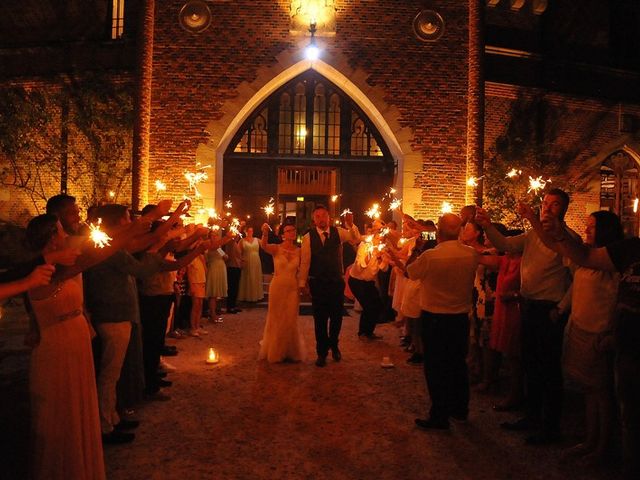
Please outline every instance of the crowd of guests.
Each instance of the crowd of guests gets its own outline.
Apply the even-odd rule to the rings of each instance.
[[[560,441],[565,377],[582,386],[586,403],[586,440],[565,452],[589,465],[603,463],[612,446],[615,418],[621,418],[625,466],[631,478],[637,478],[640,440],[639,291],[640,239],[624,239],[618,216],[602,210],[588,216],[585,242],[563,222],[570,200],[564,191],[554,188],[544,196],[539,215],[523,204],[518,212],[532,227],[525,232],[493,223],[484,209],[472,205],[457,214],[444,214],[437,224],[403,215],[402,226],[375,220],[361,233],[347,214],[341,226],[332,225],[326,207],[318,206],[313,213],[313,224],[298,249],[296,225],[263,226],[259,241],[245,224],[238,231],[221,222],[185,227],[180,220],[191,206],[185,201],[172,211],[170,200],[147,206],[135,220],[126,206],[111,204],[90,209],[83,223],[74,197],[59,194],[48,201],[46,214],[34,217],[27,227],[27,240],[36,257],[1,276],[0,297],[26,292],[32,326],[26,342],[33,347],[30,370],[34,478],[104,478],[102,444],[132,442],[138,422],[129,414],[143,400],[169,400],[167,373],[175,369],[163,358],[178,354],[164,339],[208,334],[201,321],[207,305],[210,322],[222,322],[223,305],[229,315],[240,312],[237,301],[255,302],[264,298],[261,251],[272,258],[274,271],[259,358],[274,362],[303,360],[306,356],[298,325],[299,294],[311,295],[318,367],[325,367],[329,352],[336,363],[342,360],[339,341],[345,297],[354,299],[359,316],[358,337],[363,341],[380,341],[376,325],[393,320],[402,331],[402,345],[409,354],[407,363],[423,366],[430,402],[428,417],[414,420],[421,430],[448,429],[450,421],[466,421],[469,413],[470,379],[479,393],[495,390],[501,365],[507,367],[509,383],[506,396],[492,407],[497,411],[525,410],[522,417],[500,425],[506,430],[531,432],[525,442],[536,446]],[[112,241],[106,248],[95,248],[88,239],[88,223],[98,220]]]

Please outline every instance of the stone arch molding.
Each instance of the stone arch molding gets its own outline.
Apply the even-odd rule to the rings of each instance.
[[[260,68],[253,83],[243,82],[237,87],[238,95],[224,104],[221,109],[223,115],[220,119],[210,121],[204,131],[208,136],[208,142],[199,144],[196,151],[196,160],[204,165],[211,164],[215,174],[210,176],[210,182],[202,184],[203,199],[206,206],[213,206],[221,210],[223,198],[215,192],[222,192],[223,168],[223,156],[233,137],[253,111],[265,100],[281,86],[309,69],[313,69],[337,85],[354,100],[374,124],[384,139],[397,165],[394,186],[399,192],[403,192],[404,203],[407,213],[412,213],[413,207],[412,201],[420,202],[422,189],[413,188],[415,174],[422,170],[422,158],[420,153],[413,152],[411,148],[412,130],[400,124],[401,112],[394,106],[388,105],[384,100],[385,91],[381,88],[368,85],[366,81],[369,74],[360,69],[352,68],[346,59],[338,55],[332,55],[333,65],[322,60],[311,60],[303,59],[301,53],[302,49],[285,51],[276,57],[278,63],[273,66]]]
[[[582,187],[590,191],[595,191],[600,188],[599,177],[600,169],[604,161],[613,153],[619,151],[623,151],[633,158],[640,169],[640,140],[630,135],[625,135],[605,145],[599,150],[597,154],[586,160],[584,164],[582,179],[583,179]]]

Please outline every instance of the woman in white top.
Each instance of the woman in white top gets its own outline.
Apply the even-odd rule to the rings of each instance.
[[[558,307],[559,312],[572,309],[567,328],[563,362],[566,374],[581,384],[585,392],[587,435],[586,441],[571,448],[567,453],[585,456],[582,461],[587,464],[596,464],[602,462],[609,443],[613,410],[610,388],[612,382],[611,357],[613,341],[612,331],[619,279],[618,273],[595,270],[579,266],[575,271],[572,287]],[[609,211],[597,211],[588,216],[586,231],[586,244],[595,247],[602,247],[623,238],[623,232],[618,216]]]
[[[263,299],[263,288],[262,269],[259,254],[259,243],[257,239],[253,237],[253,227],[248,227],[246,231],[246,237],[240,241],[240,246],[243,262],[239,288],[238,300],[242,301],[255,302]]]

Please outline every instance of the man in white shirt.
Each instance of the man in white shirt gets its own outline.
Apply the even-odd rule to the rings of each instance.
[[[463,245],[458,239],[461,227],[461,220],[456,214],[444,214],[438,222],[438,246],[426,251],[407,267],[409,278],[421,282],[420,298],[422,329],[422,338],[424,345],[424,373],[432,404],[428,419],[415,419],[416,425],[423,429],[449,429],[449,419],[466,420],[468,413],[469,389],[466,359],[468,348],[469,326],[468,314],[472,306],[472,289],[478,262],[478,254],[473,248]]]
[[[563,380],[561,363],[562,345],[566,315],[557,317],[557,306],[564,296],[571,283],[571,273],[561,255],[548,247],[533,229],[514,237],[503,237],[492,225],[486,211],[478,207],[475,219],[484,229],[492,244],[500,251],[523,254],[521,264],[521,291],[522,355],[527,384],[527,411],[525,416],[517,421],[502,424],[503,428],[510,430],[522,430],[541,429],[537,434],[527,437],[526,443],[536,445],[552,443],[560,440],[560,424],[563,395]],[[551,189],[544,196],[539,216],[551,216],[561,222],[566,233],[579,241],[580,237],[563,223],[569,204],[569,196],[561,189]]]
[[[308,288],[311,294],[315,329],[317,358],[316,365],[323,368],[326,364],[326,358],[330,348],[335,361],[341,361],[341,353],[338,346],[339,334],[341,329],[344,306],[344,287],[342,259],[342,243],[347,241],[358,242],[360,238],[359,231],[353,223],[353,215],[348,213],[345,217],[346,229],[338,227],[330,226],[330,219],[328,210],[323,205],[317,205],[313,212],[314,226],[302,237],[301,262],[298,279],[301,292],[306,292]]]
[[[371,238],[361,242],[358,248],[355,261],[351,269],[348,283],[352,292],[362,307],[359,324],[358,335],[360,339],[378,340],[383,338],[373,332],[383,313],[383,303],[376,282],[379,272],[388,270],[388,262],[382,249],[383,245],[379,232],[384,224],[378,220],[375,220]]]

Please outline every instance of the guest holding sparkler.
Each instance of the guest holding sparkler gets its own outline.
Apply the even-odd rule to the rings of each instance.
[[[373,332],[381,317],[383,305],[380,294],[376,286],[376,278],[380,270],[388,270],[388,257],[383,250],[385,245],[379,233],[384,224],[379,220],[375,220],[373,224],[372,235],[366,237],[365,241],[361,242],[358,248],[355,261],[351,269],[348,282],[351,290],[362,307],[358,331],[358,337],[362,339],[377,340],[383,338]]]
[[[100,336],[102,344],[101,368],[98,378],[98,387],[101,423],[103,441],[107,443],[120,443],[132,441],[135,436],[131,433],[124,433],[115,427],[120,424],[122,428],[136,425],[121,424],[121,420],[116,410],[116,387],[130,340],[135,342],[128,354],[138,357],[129,363],[132,369],[128,376],[129,389],[122,390],[121,394],[126,394],[127,398],[120,397],[124,406],[129,407],[144,390],[144,378],[141,354],[141,339],[132,336],[134,327],[139,333],[140,323],[137,293],[135,277],[149,276],[160,271],[176,270],[188,263],[208,247],[204,244],[186,256],[175,262],[149,257],[144,261],[137,261],[127,250],[120,250],[106,261],[87,271],[85,275],[85,287],[86,303],[93,323]],[[99,215],[103,220],[105,231],[113,236],[131,222],[127,207],[120,205],[106,205],[99,208]],[[135,241],[133,245],[138,249],[144,249],[156,242],[176,224],[188,207],[183,203],[155,232]],[[158,207],[149,214],[148,218],[157,220],[168,213],[171,201],[159,202]]]
[[[448,213],[442,216],[438,223],[438,246],[423,253],[407,267],[409,278],[421,281],[420,298],[422,329],[422,338],[424,346],[424,371],[431,401],[431,406],[428,419],[415,419],[416,426],[423,429],[449,429],[449,418],[464,421],[468,417],[469,388],[467,366],[465,360],[468,349],[469,323],[469,312],[472,306],[472,286],[478,262],[478,253],[472,248],[462,244],[459,240],[461,221],[457,215]]]
[[[91,337],[89,325],[83,313],[83,293],[80,272],[112,255],[131,238],[148,230],[149,222],[139,221],[115,237],[111,247],[89,250],[67,266],[59,265],[50,284],[35,287],[28,292],[34,315],[30,339],[34,348],[31,356],[30,371],[31,412],[33,443],[31,470],[31,478],[84,478],[99,479],[105,477],[94,369],[91,348]],[[30,247],[47,258],[57,252],[65,252],[67,234],[55,215],[45,214],[32,219],[27,228],[27,237]],[[39,267],[50,274],[54,267]]]
[[[561,255],[549,248],[534,229],[516,237],[505,237],[493,226],[487,212],[477,207],[476,220],[484,229],[491,242],[498,250],[511,253],[522,252],[521,269],[521,319],[523,348],[522,352],[527,384],[527,414],[519,420],[502,424],[503,428],[510,430],[539,430],[536,434],[527,437],[526,442],[533,445],[547,444],[559,441],[563,394],[563,381],[561,361],[563,335],[567,317],[553,318],[552,314],[564,296],[571,282],[571,274]],[[562,190],[555,188],[544,194],[540,216],[550,216],[562,223],[567,235],[579,240],[579,236],[565,225],[563,220],[569,205],[569,196]]]

